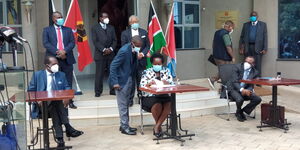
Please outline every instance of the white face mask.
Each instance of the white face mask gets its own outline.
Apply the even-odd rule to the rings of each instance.
[[[52,73],[55,73],[59,71],[59,67],[58,64],[56,64],[52,66],[51,65],[50,69]]]
[[[245,62],[244,65],[244,70],[247,70],[251,68],[252,67],[251,64],[250,64],[247,62]]]
[[[109,24],[109,18],[105,18],[103,21],[104,24]]]

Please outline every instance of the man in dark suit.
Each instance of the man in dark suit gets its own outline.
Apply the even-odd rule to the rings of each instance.
[[[46,56],[44,63],[45,65],[45,70],[41,70],[34,73],[28,87],[28,91],[43,91],[60,90],[64,90],[71,89],[66,78],[65,73],[59,71],[59,67],[58,62],[56,58],[52,56]],[[56,138],[58,143],[58,147],[64,147],[63,133],[62,126],[63,125],[64,125],[66,129],[66,133],[68,137],[77,137],[83,134],[83,132],[75,129],[69,124],[69,120],[68,117],[67,112],[64,107],[67,103],[60,101],[53,101],[48,103],[49,111],[55,131]]]
[[[134,83],[133,80],[136,75],[137,69],[137,58],[140,50],[143,43],[141,37],[137,35],[133,37],[132,36],[131,43],[126,44],[122,47],[121,48],[116,56],[112,62],[110,67],[110,71],[109,82],[110,86],[114,88],[116,92],[118,106],[119,110],[120,120],[120,129],[121,133],[129,135],[135,135],[137,129],[135,128],[131,128],[129,125],[129,111],[128,111],[131,93],[132,88],[134,87]]]
[[[49,27],[44,28],[43,33],[43,44],[46,49],[46,56],[53,56],[57,58],[60,67],[59,69],[66,74],[67,81],[71,88],[72,88],[73,75],[73,66],[76,62],[73,53],[73,49],[75,46],[75,42],[73,33],[71,28],[70,28],[63,26],[64,22],[64,20],[61,13],[57,11],[52,14],[52,20],[54,24],[49,26]],[[77,108],[74,104],[72,99],[71,101],[70,99],[69,107],[75,109]]]
[[[148,36],[148,34],[146,30],[139,28],[139,20],[137,16],[132,15],[132,16],[129,17],[129,22],[130,28],[127,28],[129,29],[123,31],[121,35],[121,44],[122,46],[126,44],[131,42],[132,37],[136,35],[140,36],[143,42],[142,47],[141,45],[141,50],[138,55],[138,70],[136,75],[137,76],[133,78],[133,81],[137,88],[137,91],[140,92],[138,89],[141,78],[142,73],[146,68],[147,63],[146,58],[146,56],[149,50],[150,46]],[[133,100],[135,92],[135,85],[134,88],[132,88],[131,96],[129,105],[132,106],[133,104]]]
[[[237,111],[236,109],[236,114],[237,120],[242,122],[246,120],[246,118],[244,114],[244,112],[249,115],[261,101],[261,98],[254,93],[254,86],[251,84],[247,84],[240,82],[240,80],[245,79],[252,79],[257,78],[259,73],[258,72],[254,67],[254,57],[250,56],[247,56],[244,62],[236,65],[232,73],[232,78],[229,82],[229,95],[232,99],[236,101]],[[250,100],[250,103],[248,104],[243,108],[242,109],[243,102],[246,100]]]
[[[99,19],[99,23],[92,27],[92,40],[95,47],[94,59],[96,63],[95,85],[95,97],[100,97],[103,91],[103,79],[105,74],[105,70],[109,71],[109,67],[115,55],[114,51],[116,51],[117,40],[116,38],[115,31],[114,27],[108,24],[109,22],[109,17],[107,13],[103,12],[99,15],[101,15]],[[111,89],[110,92],[111,95],[115,95],[114,90]]]
[[[262,55],[266,54],[268,47],[268,42],[267,27],[266,23],[262,22],[263,21],[258,21],[258,16],[257,12],[253,11],[250,15],[250,21],[245,23],[244,23],[241,34],[239,44],[240,54],[244,55],[245,57],[248,56],[253,56],[255,59],[256,63],[255,67],[259,72],[259,76],[261,76],[261,69]]]

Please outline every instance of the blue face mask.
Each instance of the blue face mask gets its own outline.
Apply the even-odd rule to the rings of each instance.
[[[56,24],[59,26],[63,26],[64,22],[64,19],[62,18],[60,18],[56,20]]]
[[[153,65],[153,68],[154,72],[160,72],[162,69],[162,65]]]
[[[253,22],[257,21],[257,17],[256,16],[252,16],[248,19],[252,22]]]
[[[139,24],[137,23],[135,23],[131,25],[131,29],[137,30],[139,28]]]
[[[134,47],[134,51],[137,53],[139,53],[139,52],[141,48],[139,47]]]

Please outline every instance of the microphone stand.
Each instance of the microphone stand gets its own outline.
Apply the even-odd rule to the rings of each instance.
[[[8,70],[19,71],[25,70],[25,67],[23,66],[17,66],[17,43],[15,42],[11,42],[13,43],[10,43],[12,48],[13,60],[13,66],[11,67],[7,67]]]

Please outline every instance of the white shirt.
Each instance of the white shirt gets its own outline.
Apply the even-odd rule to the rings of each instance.
[[[57,32],[58,28],[59,28],[61,34],[62,40],[63,49],[64,47],[65,49],[63,41],[63,35],[61,27],[59,27],[58,26],[54,24],[55,30],[57,37],[57,50],[58,48],[58,30]]]
[[[100,22],[101,27],[104,29],[106,29],[106,24]]]
[[[254,21],[256,22],[251,22],[252,25],[255,26],[257,25],[258,21]]]
[[[131,29],[131,31],[132,37],[138,35],[139,35],[138,28],[137,30]]]
[[[47,82],[47,91],[51,91],[52,89],[51,82],[52,84],[52,75],[51,77],[52,72],[51,74],[48,70],[46,70]],[[55,78],[55,77],[54,76],[54,78]]]

